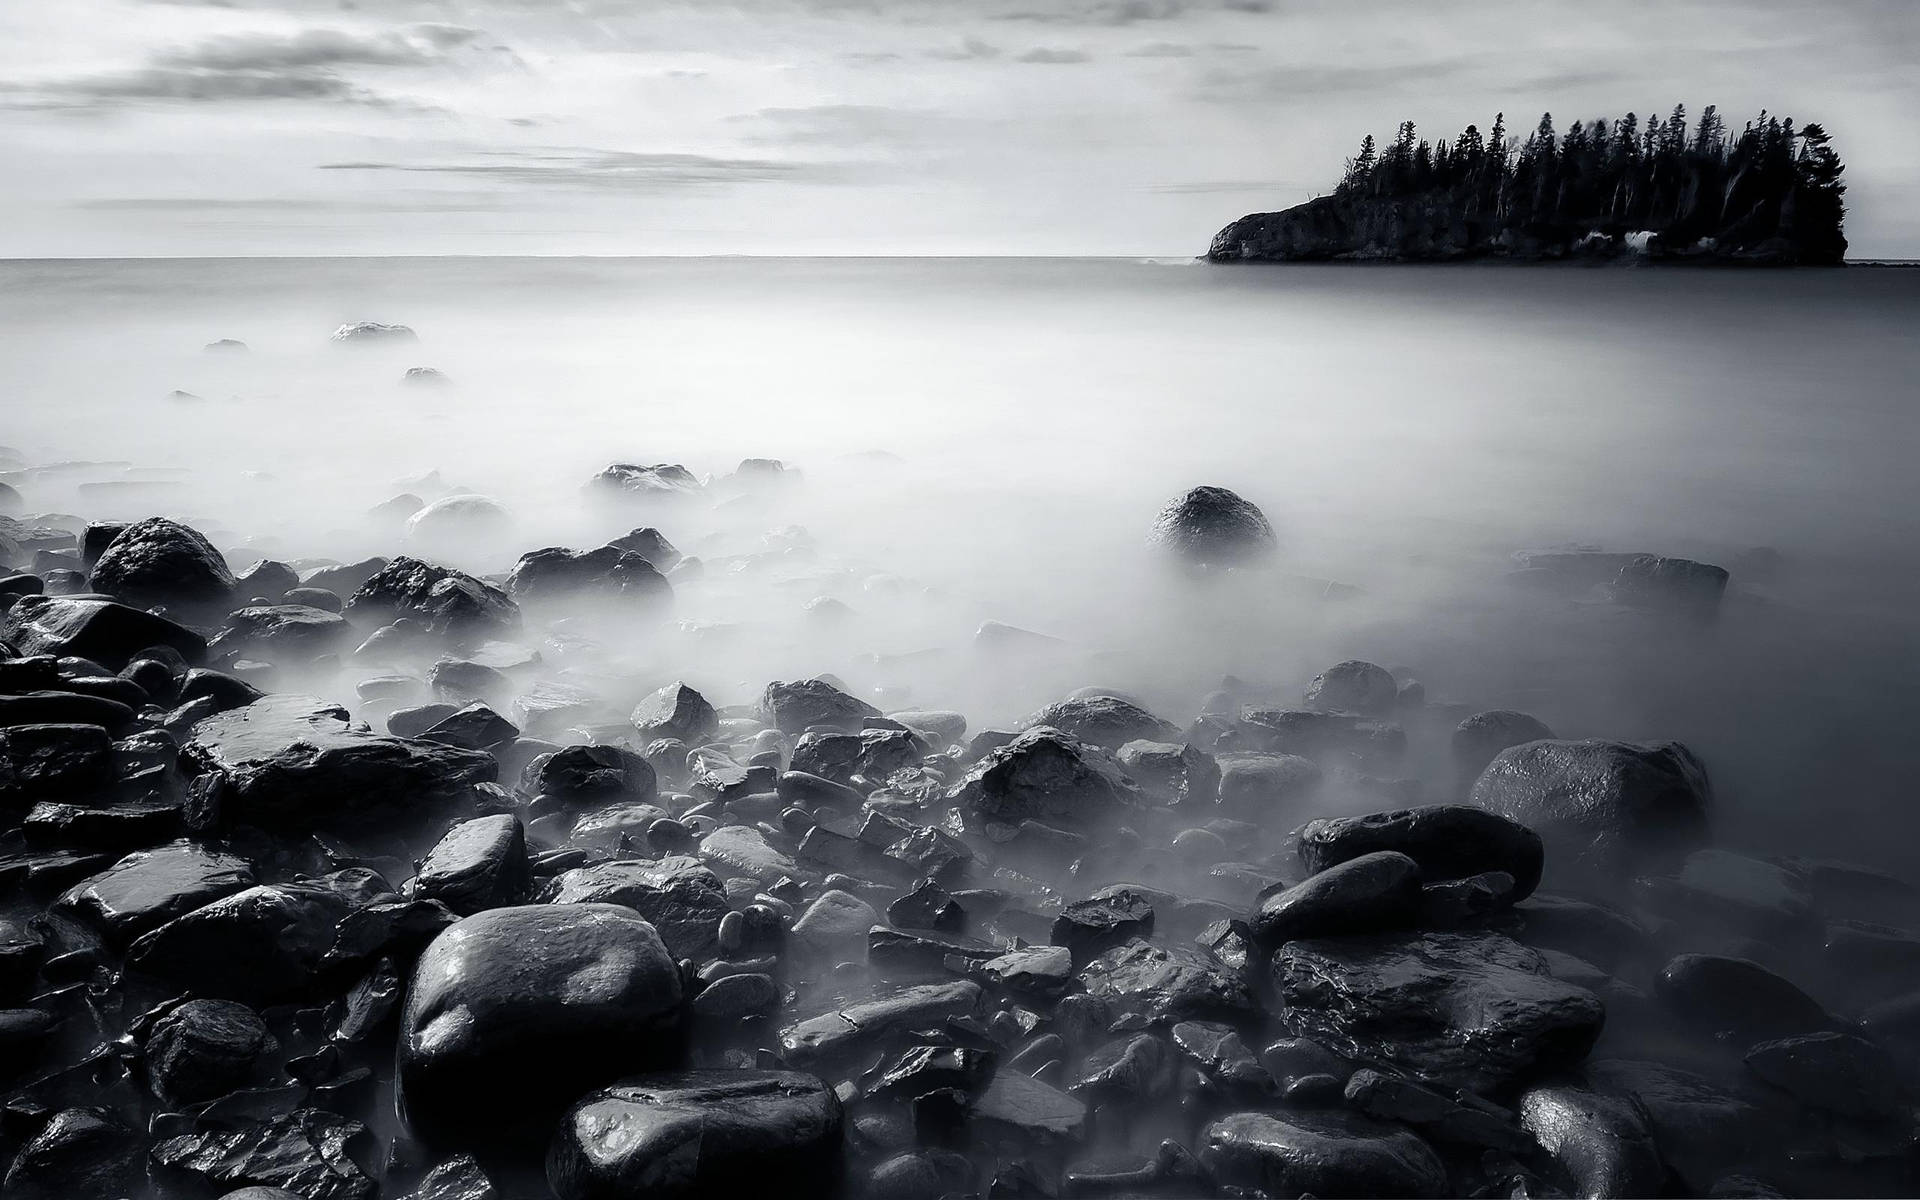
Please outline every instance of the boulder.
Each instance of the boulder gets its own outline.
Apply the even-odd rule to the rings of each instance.
[[[107,1200],[136,1192],[143,1184],[143,1138],[106,1107],[68,1108],[55,1113],[16,1154],[0,1188],[8,1200]]]
[[[403,1014],[397,1073],[400,1107],[413,1131],[430,1142],[484,1145],[495,1135],[543,1131],[556,1112],[583,1092],[633,1071],[672,1065],[681,1055],[682,982],[677,967],[653,926],[629,908],[609,904],[561,904],[492,909],[466,918],[436,937],[417,963]]]
[[[197,530],[165,518],[155,517],[132,523],[116,535],[91,570],[91,584],[97,590],[137,607],[169,606],[190,609],[226,609],[235,598],[236,579],[217,549]]]
[[[84,924],[114,948],[124,948],[139,937],[196,908],[253,885],[252,867],[243,859],[187,841],[181,841],[128,854],[106,870],[71,887],[50,905],[50,915]]]
[[[169,1009],[146,1030],[142,1045],[144,1067],[149,1088],[160,1102],[176,1110],[220,1097],[253,1081],[260,1073],[264,1058],[278,1045],[263,1020],[251,1009],[234,1001],[194,998]]]
[[[1452,757],[1463,779],[1470,781],[1476,779],[1497,754],[1510,747],[1534,741],[1554,739],[1555,735],[1547,725],[1528,714],[1512,710],[1488,710],[1465,717],[1454,730],[1450,745]]]
[[[1507,748],[1495,756],[1472,787],[1471,804],[1509,818],[1539,833],[1558,869],[1611,879],[1630,873],[1670,868],[1706,842],[1713,793],[1704,768],[1686,747],[1676,742],[1647,745],[1592,739],[1581,741],[1539,740]]]
[[[665,573],[681,561],[682,555],[659,530],[649,527],[641,527],[612,540],[608,545],[615,548],[640,554],[658,571]]]
[[[1531,1087],[1521,1096],[1518,1107],[1522,1125],[1572,1181],[1575,1195],[1589,1197],[1652,1196],[1662,1194],[1667,1174],[1644,1110],[1631,1098],[1570,1084]]]
[[[549,796],[572,805],[598,804],[621,799],[645,801],[653,799],[657,790],[657,775],[645,758],[616,745],[572,745],[534,757],[523,771],[522,788],[530,794]]]
[[[840,1007],[790,1025],[780,1033],[780,1048],[788,1063],[799,1066],[842,1063],[870,1052],[892,1035],[919,1028],[938,1028],[948,1019],[976,1014],[983,1001],[983,989],[971,980],[909,987]]]
[[[1227,488],[1200,485],[1171,502],[1156,516],[1150,536],[1152,543],[1188,563],[1203,566],[1231,566],[1252,562],[1273,555],[1278,543],[1272,526],[1258,507]]]
[[[817,726],[849,732],[858,732],[867,719],[881,716],[876,708],[842,691],[824,680],[810,679],[801,681],[769,683],[760,699],[756,714],[762,722],[790,735],[797,735]]]
[[[351,649],[355,636],[352,626],[339,614],[297,603],[243,607],[228,614],[225,628],[215,638],[210,647],[215,653],[257,659],[283,665],[301,665],[319,656]]]
[[[85,795],[112,782],[114,775],[114,746],[107,729],[94,724],[27,724],[0,727],[0,805],[44,798],[62,799]]]
[[[1545,957],[1497,933],[1401,933],[1299,940],[1280,945],[1269,969],[1281,1023],[1296,1036],[1308,1037],[1349,1058],[1398,1068],[1423,1081],[1488,1093],[1580,1063],[1599,1034],[1605,1011],[1596,995],[1551,977]]]
[[[1413,926],[1421,904],[1421,868],[1413,858],[1393,850],[1379,850],[1322,869],[1299,884],[1263,898],[1249,922],[1256,941],[1269,949],[1295,939],[1390,931]]]
[[[1711,617],[1717,612],[1730,575],[1721,567],[1685,559],[1644,554],[1634,556],[1621,567],[1611,587],[1612,598],[1618,603],[1664,610],[1698,618]]]
[[[417,620],[428,632],[460,640],[479,641],[516,632],[521,618],[515,602],[502,589],[453,569],[402,556],[385,565],[352,593],[343,612],[361,626],[390,624],[403,616]]]
[[[1239,974],[1207,955],[1187,947],[1161,947],[1136,938],[1094,958],[1079,972],[1078,981],[1086,993],[1106,1002],[1113,1013],[1134,1013],[1155,1024],[1168,1025],[1185,1020],[1217,1020],[1232,1023],[1256,1018],[1262,1010],[1251,989]]]
[[[1744,1057],[1745,1066],[1756,1076],[1809,1108],[1869,1121],[1885,1120],[1898,1114],[1911,1100],[1912,1092],[1883,1048],[1851,1033],[1825,1032],[1764,1042],[1751,1048]]]
[[[854,733],[816,731],[803,734],[795,744],[791,761],[791,770],[845,784],[851,783],[856,775],[877,782],[883,781],[895,771],[919,765],[925,748],[916,734],[908,730],[877,728]]]
[[[1540,880],[1545,855],[1540,837],[1522,824],[1483,809],[1459,805],[1441,805],[1311,821],[1298,832],[1296,843],[1301,862],[1310,870],[1320,872],[1336,864],[1382,851],[1395,851],[1418,863],[1422,882],[1462,879],[1492,871],[1502,871],[1515,878],[1515,902],[1531,894]]]
[[[673,588],[651,562],[638,553],[609,545],[592,550],[580,551],[556,547],[535,550],[521,557],[508,578],[508,591],[518,603],[531,606],[598,601],[618,602],[623,610],[659,610],[670,606]]]
[[[119,671],[143,651],[159,645],[170,648],[191,664],[203,660],[208,643],[198,633],[160,616],[98,596],[23,595],[0,618],[0,639],[21,656],[46,655],[82,658]]]
[[[324,884],[299,882],[247,888],[186,913],[135,940],[126,957],[128,971],[195,994],[259,1004],[298,998],[308,990],[352,903],[346,895]]]
[[[841,1150],[841,1104],[820,1078],[795,1071],[700,1069],[639,1076],[589,1094],[570,1110],[555,1133],[547,1157],[547,1180],[558,1200],[599,1200],[640,1195],[668,1200],[725,1200],[773,1186],[785,1196],[823,1200],[835,1193]]]
[[[1762,1040],[1792,1037],[1836,1029],[1836,1019],[1796,985],[1755,962],[1745,959],[1702,954],[1682,954],[1669,961],[1655,981],[1656,996],[1678,1017],[1700,1029],[1726,1035],[1744,1047]]]
[[[456,825],[435,845],[418,868],[411,892],[418,898],[439,901],[462,916],[519,902],[528,890],[528,863],[524,830],[518,817],[508,814],[474,818]]]
[[[1036,725],[977,761],[948,792],[949,802],[986,821],[1014,825],[1026,820],[1071,826],[1103,823],[1142,803],[1141,790],[1108,755],[1059,730]]]
[[[1051,704],[1032,716],[1027,725],[1057,728],[1086,743],[1112,751],[1133,740],[1170,741],[1180,736],[1177,729],[1129,700],[1111,695],[1074,696]]]
[[[373,322],[359,322],[340,325],[331,336],[331,342],[356,345],[410,342],[418,341],[417,334],[410,328],[404,325]]]
[[[719,877],[697,859],[685,856],[669,856],[656,861],[615,861],[568,869],[555,879],[548,897],[553,904],[619,904],[635,910],[653,924],[673,958],[703,961],[713,954],[718,925],[730,909],[726,891]]]
[[[1399,685],[1390,672],[1372,663],[1359,660],[1347,660],[1330,667],[1315,677],[1306,690],[1305,701],[1311,709],[1332,712],[1349,712],[1376,716],[1390,714],[1396,706]]]
[[[1133,740],[1120,746],[1115,757],[1120,767],[1150,795],[1169,804],[1204,806],[1213,804],[1218,800],[1221,771],[1216,758],[1192,744],[1143,740]]]
[[[702,484],[688,469],[679,464],[660,464],[648,465],[615,463],[604,469],[589,481],[589,490],[599,496],[634,500],[681,499],[696,495],[702,490]]]
[[[1419,1136],[1405,1129],[1341,1111],[1238,1112],[1215,1120],[1201,1134],[1200,1159],[1217,1183],[1253,1194],[1283,1197],[1311,1195],[1324,1198],[1435,1197],[1449,1194],[1447,1174],[1440,1158]]]
[[[698,692],[684,683],[676,681],[650,694],[633,709],[630,720],[642,738],[648,741],[661,738],[677,739],[689,745],[698,745],[711,739],[718,728],[718,718],[713,706]]]

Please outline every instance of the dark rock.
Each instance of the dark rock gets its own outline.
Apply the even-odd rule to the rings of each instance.
[[[1684,559],[1652,555],[1637,555],[1622,565],[1610,592],[1617,603],[1668,610],[1696,617],[1710,617],[1716,613],[1729,578],[1728,572],[1720,567]]]
[[[1238,1112],[1215,1121],[1202,1133],[1200,1159],[1218,1183],[1269,1196],[1363,1197],[1433,1197],[1448,1193],[1447,1173],[1439,1158],[1426,1143],[1410,1131],[1344,1113],[1289,1112],[1283,1113]]]
[[[1555,739],[1555,734],[1547,725],[1528,714],[1512,710],[1488,710],[1471,715],[1460,722],[1451,736],[1451,754],[1462,778],[1469,781],[1476,779],[1492,759],[1503,750],[1529,742]]]
[[[1336,864],[1380,851],[1397,851],[1418,863],[1423,882],[1461,879],[1491,871],[1503,871],[1515,879],[1514,901],[1530,895],[1539,882],[1545,853],[1540,838],[1524,825],[1481,809],[1455,805],[1441,805],[1356,816],[1315,820],[1301,828],[1296,842],[1300,859],[1310,871],[1322,871]]]
[[[1688,749],[1676,742],[1649,746],[1592,739],[1583,741],[1540,740],[1508,748],[1493,758],[1472,789],[1471,804],[1507,817],[1538,832],[1559,866],[1606,877],[1673,864],[1706,842],[1712,792],[1704,768]]]
[[[1068,698],[1049,705],[1029,719],[1029,727],[1044,726],[1059,729],[1085,743],[1114,752],[1130,741],[1170,741],[1180,736],[1177,729],[1129,700],[1111,695],[1098,694]]]
[[[200,668],[195,668],[186,672],[180,681],[174,702],[184,705],[203,698],[209,700],[212,713],[226,712],[252,703],[263,698],[266,693],[246,681],[224,672]]]
[[[639,554],[661,572],[670,570],[681,561],[681,554],[658,530],[650,527],[641,527],[610,541],[609,546]]]
[[[514,690],[512,680],[504,673],[489,665],[469,660],[448,657],[437,660],[428,670],[427,680],[435,695],[443,700],[464,704],[477,700],[487,700],[499,703]]]
[[[530,762],[523,774],[522,787],[531,794],[546,794],[568,804],[581,805],[620,799],[651,800],[656,794],[657,776],[645,758],[614,745],[573,745],[549,754],[542,754]]]
[[[250,1186],[281,1187],[306,1200],[372,1200],[379,1188],[354,1155],[369,1138],[364,1125],[321,1109],[304,1108],[266,1121],[250,1121],[233,1128],[219,1128],[168,1138],[155,1145],[151,1153],[152,1173],[161,1181],[188,1182],[205,1190],[241,1188]]]
[[[437,937],[418,961],[403,1016],[397,1078],[401,1108],[414,1132],[433,1142],[482,1144],[493,1134],[530,1130],[580,1092],[630,1071],[669,1064],[680,1056],[681,976],[654,928],[631,909],[609,904],[568,904],[495,909],[466,918]]]
[[[573,1107],[555,1134],[547,1156],[547,1180],[558,1200],[603,1200],[624,1196],[723,1198],[751,1194],[773,1185],[786,1196],[826,1198],[835,1187],[840,1155],[842,1115],[839,1100],[817,1077],[793,1071],[691,1070],[636,1077],[592,1093]]]
[[[1310,759],[1294,754],[1258,753],[1230,753],[1219,756],[1218,762],[1221,772],[1218,794],[1222,811],[1264,826],[1296,808],[1320,787],[1324,776],[1321,769]]]
[[[728,826],[716,830],[703,839],[698,849],[702,858],[725,867],[730,874],[754,879],[764,885],[773,883],[783,877],[795,875],[798,870],[791,858],[772,847],[757,829],[744,826]]]
[[[157,1099],[175,1109],[217,1098],[254,1081],[265,1056],[276,1047],[275,1039],[259,1016],[246,1006],[231,1001],[195,999],[176,1006],[157,1019],[146,1033],[143,1049],[148,1084]]]
[[[1167,505],[1156,517],[1151,536],[1152,542],[1189,563],[1206,566],[1232,566],[1271,556],[1278,546],[1273,528],[1259,508],[1235,493],[1223,487],[1203,486],[1194,488]]]
[[[600,600],[617,601],[625,607],[657,609],[671,605],[672,587],[652,562],[635,552],[609,545],[583,552],[554,546],[523,554],[508,578],[507,589],[516,601],[529,606]]]
[[[516,631],[521,623],[518,608],[503,590],[455,570],[403,556],[393,560],[365,581],[349,598],[344,614],[358,623],[384,625],[404,616],[419,621],[429,633],[461,639],[479,640]]]
[[[1342,1097],[1351,1109],[1376,1119],[1410,1125],[1431,1141],[1449,1145],[1523,1153],[1533,1149],[1533,1142],[1515,1123],[1513,1115],[1475,1097],[1455,1098],[1404,1077],[1364,1068],[1353,1072],[1342,1089]]]
[[[756,714],[761,721],[789,735],[797,735],[817,725],[848,732],[858,732],[868,718],[881,716],[877,709],[820,679],[770,683],[760,699]]]
[[[1679,1017],[1701,1028],[1731,1034],[1741,1045],[1820,1032],[1835,1028],[1835,1020],[1821,1005],[1794,984],[1750,960],[1699,954],[1682,954],[1670,960],[1656,981],[1656,995]]]
[[[644,465],[615,463],[606,468],[589,481],[588,488],[597,495],[630,499],[677,499],[699,494],[702,486],[697,478],[681,464],[666,464]]]
[[[1595,1197],[1662,1195],[1666,1174],[1649,1122],[1637,1103],[1627,1098],[1570,1084],[1529,1088],[1519,1099],[1519,1114],[1524,1127],[1571,1180],[1576,1195]]]
[[[483,702],[477,701],[443,717],[418,735],[425,740],[474,751],[487,750],[513,740],[520,732],[518,728]],[[394,727],[389,717],[389,731]]]
[[[499,1193],[479,1162],[472,1155],[460,1154],[440,1163],[430,1170],[417,1187],[397,1200],[501,1200]]]
[[[22,656],[42,655],[73,656],[96,662],[111,670],[121,669],[143,651],[154,646],[168,646],[190,662],[200,661],[206,653],[206,642],[199,634],[162,617],[99,596],[22,596],[0,618],[0,639]]]
[[[46,797],[68,797],[85,794],[110,783],[114,775],[113,744],[106,728],[89,724],[35,724],[0,727],[0,804]]]
[[[135,941],[126,956],[128,970],[201,995],[261,1003],[297,997],[310,986],[349,906],[349,900],[335,889],[313,882],[250,887],[188,912]]]
[[[50,906],[51,914],[80,922],[101,936],[111,946],[122,949],[137,938],[194,909],[253,885],[252,869],[246,860],[183,841],[127,855],[102,873],[73,886]]]
[[[0,729],[22,726],[96,725],[113,732],[121,731],[131,724],[136,714],[132,708],[122,702],[104,697],[66,691],[37,691],[18,695],[0,695]]]
[[[976,1097],[969,1116],[989,1138],[1007,1138],[1023,1145],[1048,1145],[1080,1140],[1086,1129],[1088,1109],[1084,1101],[1037,1079],[1012,1070],[997,1071],[983,1092]]]
[[[264,558],[236,577],[235,596],[250,599],[258,597],[271,601],[280,599],[288,592],[299,587],[301,582],[298,573],[288,564]]]
[[[1136,740],[1120,745],[1116,757],[1121,768],[1149,794],[1169,804],[1205,806],[1213,804],[1218,798],[1221,770],[1213,756],[1190,744]]]
[[[718,727],[718,718],[714,709],[701,694],[682,682],[674,682],[649,695],[633,709],[630,720],[643,739],[673,738],[695,746],[711,739]]]
[[[888,922],[898,928],[958,932],[965,928],[967,921],[966,910],[939,884],[930,879],[925,880],[890,904],[886,912]]]
[[[1067,947],[1076,963],[1083,963],[1106,951],[1136,938],[1145,939],[1152,937],[1155,919],[1154,908],[1147,898],[1132,890],[1120,889],[1104,895],[1076,902],[1067,906],[1054,921],[1050,940],[1053,945]]]
[[[1077,976],[1086,993],[1107,1002],[1114,1011],[1136,1013],[1157,1024],[1185,1020],[1219,1020],[1231,1023],[1255,1016],[1261,1009],[1247,983],[1238,975],[1200,952],[1182,947],[1164,948],[1136,939],[1094,958]]]
[[[828,890],[819,895],[793,924],[792,933],[799,945],[830,962],[857,960],[863,957],[869,933],[878,920],[878,912],[869,904],[846,891]]]
[[[968,980],[909,987],[797,1022],[782,1031],[779,1044],[786,1059],[796,1065],[843,1062],[862,1055],[896,1033],[918,1028],[937,1027],[948,1018],[972,1015],[980,1006],[983,994],[980,986]]]
[[[524,830],[518,817],[506,814],[474,818],[453,827],[419,866],[412,893],[419,898],[439,901],[462,916],[519,902],[527,892],[529,879]]]
[[[1301,883],[1264,898],[1249,922],[1254,936],[1261,945],[1270,948],[1295,939],[1382,932],[1410,926],[1418,912],[1421,898],[1419,865],[1409,856],[1390,849],[1360,855],[1321,870]]]
[[[461,707],[450,703],[437,702],[397,709],[388,715],[386,725],[388,732],[397,737],[409,739],[419,738],[444,721],[462,711]]]
[[[1498,934],[1395,933],[1285,942],[1274,954],[1270,974],[1282,1024],[1297,1036],[1309,1037],[1348,1058],[1390,1065],[1424,1081],[1485,1093],[1580,1062],[1597,1038],[1605,1012],[1597,996],[1553,978],[1542,955]]]
[[[1306,691],[1305,700],[1311,708],[1323,711],[1384,715],[1394,712],[1399,685],[1386,669],[1365,661],[1349,660],[1334,665],[1316,676]]]
[[[55,1114],[16,1155],[0,1189],[9,1200],[109,1200],[134,1192],[142,1184],[142,1144],[139,1135],[106,1108],[68,1108]]]
[[[918,766],[925,749],[917,735],[905,729],[870,729],[855,733],[831,732],[810,732],[802,735],[793,747],[792,770],[848,784],[856,775],[876,781],[884,780],[895,771]]]
[[[242,608],[229,613],[225,629],[213,641],[210,648],[216,653],[264,659],[279,664],[303,664],[323,655],[342,652],[352,646],[355,632],[343,616],[321,609],[290,603]]]
[[[897,931],[875,924],[867,933],[867,957],[878,975],[891,979],[926,978],[970,972],[1003,954],[1003,946],[983,941],[953,936],[940,937],[916,931]]]
[[[390,564],[386,557],[376,556],[348,564],[336,564],[317,568],[306,573],[301,581],[307,587],[324,589],[342,596],[350,596]]]
[[[1612,971],[1647,955],[1653,946],[1651,931],[1634,918],[1616,910],[1585,900],[1538,893],[1517,905],[1514,911],[1524,922],[1516,937],[1527,945],[1558,950],[1586,959]]]
[[[458,920],[457,915],[436,900],[395,899],[372,902],[348,914],[340,923],[324,961],[327,966],[361,964],[382,956],[390,956],[409,963],[443,930]]]
[[[1057,997],[1073,981],[1074,965],[1071,953],[1064,945],[1016,949],[981,963],[976,971],[979,976],[1013,992],[1045,998]]]
[[[1094,824],[1112,818],[1141,802],[1139,789],[1106,754],[1058,730],[1035,726],[979,760],[948,793],[950,802],[988,821],[1012,824],[1029,819],[1075,825]]]
[[[288,588],[281,598],[284,603],[317,609],[323,612],[336,614],[343,613],[344,601],[340,595],[328,589],[306,586]]]
[[[1756,1106],[1733,1095],[1703,1077],[1672,1066],[1631,1060],[1604,1060],[1589,1064],[1585,1073],[1604,1089],[1634,1098],[1645,1112],[1660,1154],[1688,1192],[1703,1194],[1714,1180],[1735,1170],[1749,1170],[1781,1151],[1784,1132]]]
[[[225,609],[235,598],[236,581],[221,555],[203,535],[189,527],[159,516],[131,523],[114,537],[90,572],[92,587],[140,609],[162,605],[191,609]]]
[[[1870,1120],[1892,1117],[1910,1100],[1910,1093],[1882,1048],[1850,1033],[1828,1032],[1764,1042],[1745,1053],[1745,1065],[1759,1078],[1793,1096],[1798,1102],[1814,1109]]]
[[[1272,1075],[1229,1025],[1212,1022],[1188,1021],[1173,1025],[1170,1032],[1173,1047],[1181,1056],[1204,1074],[1225,1095],[1248,1103],[1270,1099],[1278,1094],[1278,1086]]]
[[[782,999],[779,987],[768,974],[744,973],[719,978],[700,991],[693,1001],[693,1013],[701,1021],[724,1027],[745,1018],[768,1016],[777,1011]]]

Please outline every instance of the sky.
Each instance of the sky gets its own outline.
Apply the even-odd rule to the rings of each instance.
[[[0,0],[0,257],[328,254],[925,254],[1194,255],[1233,217],[1295,204],[1329,188],[1364,133],[1386,137],[1406,118],[1435,138],[1502,113],[1521,130],[1550,110],[1557,122],[1716,105],[1734,128],[1759,109],[1827,125],[1849,165],[1852,255],[1920,259],[1920,3],[1910,0],[738,0],[732,3],[638,0]]]

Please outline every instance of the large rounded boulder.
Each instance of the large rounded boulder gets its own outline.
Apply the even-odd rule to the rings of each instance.
[[[397,1068],[400,1109],[414,1133],[436,1144],[482,1145],[495,1136],[545,1132],[560,1109],[589,1090],[635,1072],[670,1067],[681,1058],[683,984],[677,968],[654,926],[626,906],[590,903],[499,908],[467,917],[435,937],[416,965],[403,1016]]]
[[[141,609],[160,605],[223,610],[234,599],[236,580],[222,556],[202,534],[186,525],[156,516],[129,525],[115,536],[91,571],[91,587]]]
[[[1227,488],[1201,485],[1168,504],[1156,517],[1151,536],[1152,543],[1188,563],[1203,566],[1227,566],[1249,562],[1272,554],[1278,546],[1273,528],[1259,508]]]
[[[618,602],[627,608],[657,609],[669,606],[673,588],[651,562],[637,552],[610,546],[584,551],[555,547],[539,549],[522,556],[508,579],[508,590],[517,602],[529,606],[598,600]]]

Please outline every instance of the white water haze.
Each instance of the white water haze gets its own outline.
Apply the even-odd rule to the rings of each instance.
[[[1920,416],[1920,271],[1864,269],[1774,274],[1614,269],[1216,267],[1112,260],[340,259],[0,263],[0,439],[38,462],[77,458],[180,470],[149,498],[104,500],[79,488],[123,468],[81,470],[22,483],[28,510],[100,519],[172,514],[205,530],[235,560],[359,557],[409,548],[365,513],[398,493],[482,492],[512,511],[515,531],[458,564],[494,574],[541,545],[591,546],[647,523],[708,564],[703,578],[679,583],[672,618],[620,631],[616,653],[543,646],[550,659],[636,695],[682,677],[721,704],[748,701],[770,680],[830,671],[883,708],[956,708],[984,729],[1086,684],[1125,690],[1180,725],[1228,673],[1288,700],[1322,667],[1349,656],[1412,670],[1435,700],[1530,711],[1563,735],[1685,740],[1715,776],[1722,843],[1770,852],[1834,853],[1913,869],[1920,629]],[[1734,572],[1720,621],[1700,629],[1603,606],[1518,596],[1500,580],[1512,552],[1569,543],[1696,557]],[[1157,508],[1195,484],[1229,486],[1265,509],[1283,543],[1275,568],[1195,583],[1162,570],[1144,540]],[[802,483],[716,506],[701,501],[622,517],[587,504],[581,485],[609,462],[676,463],[722,478],[745,457],[777,458],[802,471]],[[1055,652],[982,656],[971,641],[986,619],[1062,638]],[[366,348],[330,344],[335,326],[361,320],[407,323],[419,342]],[[803,607],[819,595],[843,600],[853,616],[826,628]],[[1433,781],[1440,747],[1415,741],[1413,772]],[[401,386],[414,365],[443,370],[446,388]],[[247,354],[204,352],[219,337],[245,341]]]

